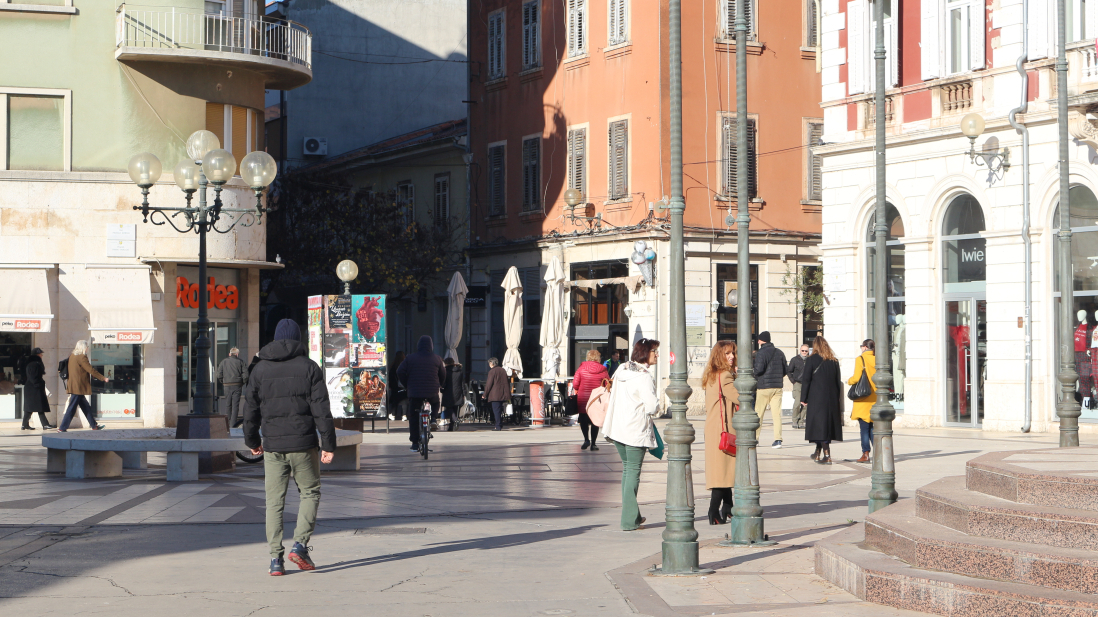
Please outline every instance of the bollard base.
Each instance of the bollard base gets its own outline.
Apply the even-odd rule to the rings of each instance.
[[[714,570],[702,568],[694,564],[699,564],[699,545],[695,542],[668,542],[664,541],[662,546],[663,565],[654,566],[648,573],[652,576],[690,576],[712,574]],[[668,565],[665,571],[664,565]]]
[[[760,517],[748,517],[746,518],[733,518],[731,525],[731,532],[726,540],[718,542],[718,546],[729,547],[752,547],[773,546],[778,542],[769,540],[763,530],[764,519]]]

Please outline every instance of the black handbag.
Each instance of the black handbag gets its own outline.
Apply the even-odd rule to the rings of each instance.
[[[862,374],[858,382],[850,387],[847,394],[848,398],[852,400],[860,399],[870,395],[874,392],[870,383],[867,371],[864,365],[864,359],[863,361],[863,369]]]
[[[575,395],[570,395],[565,398],[565,415],[571,416],[580,413],[578,402],[578,397]]]

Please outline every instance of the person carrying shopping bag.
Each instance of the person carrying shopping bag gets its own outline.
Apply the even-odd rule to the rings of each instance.
[[[76,344],[72,353],[68,359],[68,370],[67,393],[70,395],[64,415],[57,431],[66,433],[78,407],[82,411],[92,430],[102,430],[105,425],[98,424],[87,399],[92,393],[91,378],[93,377],[108,384],[108,379],[96,371],[90,363],[88,356],[89,344],[87,340],[80,340]]]
[[[866,339],[861,346],[861,355],[856,358],[854,374],[848,379],[847,384],[853,386],[857,385],[862,377],[863,371],[866,373],[871,390],[871,394],[854,400],[851,418],[858,421],[860,429],[861,438],[862,456],[854,462],[865,463],[870,462],[870,456],[872,440],[872,426],[871,409],[876,400],[876,389],[873,379],[875,372],[875,342],[871,339]]]
[[[599,427],[593,424],[587,412],[587,407],[593,390],[601,386],[604,380],[610,378],[606,367],[600,363],[601,355],[597,349],[590,349],[586,355],[586,360],[580,364],[575,373],[571,386],[576,396],[580,426],[584,439],[581,450],[585,450],[590,447],[592,451],[598,451],[597,440]]]
[[[637,499],[642,462],[646,453],[657,446],[653,420],[658,412],[659,405],[654,377],[650,369],[657,362],[659,341],[642,337],[634,346],[630,361],[620,366],[614,375],[614,382],[603,427],[603,435],[614,444],[623,463],[621,529],[626,532],[641,529],[646,517],[640,515]]]

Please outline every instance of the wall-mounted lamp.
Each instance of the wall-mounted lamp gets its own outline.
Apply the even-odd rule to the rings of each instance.
[[[718,300],[711,301],[712,313],[712,321],[716,324],[719,320],[719,316],[718,312],[721,305],[721,302]]]
[[[633,311],[632,310],[631,306],[627,305],[623,310],[624,313],[627,318],[631,317]]]
[[[565,191],[563,195],[564,201],[568,208],[567,215],[571,222],[576,226],[578,221],[588,222],[593,220],[595,229],[601,229],[602,217],[600,212],[596,214],[594,204],[586,202],[585,196],[578,189],[570,188]],[[583,206],[583,211],[578,215],[575,213],[577,208],[581,203]]]
[[[992,173],[1006,172],[1010,167],[1009,158],[1009,149],[1003,148],[1001,152],[995,151],[987,151],[980,153],[975,150],[975,141],[983,132],[985,125],[984,119],[977,113],[970,113],[963,117],[960,124],[962,133],[970,139],[970,149],[967,153],[972,163],[979,165],[986,165]]]

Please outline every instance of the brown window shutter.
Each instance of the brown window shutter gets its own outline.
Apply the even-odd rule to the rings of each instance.
[[[822,139],[823,123],[811,122],[808,126],[808,199],[818,201],[822,200],[822,158],[814,152],[813,148],[819,145]]]
[[[225,145],[225,138],[224,105],[217,103],[206,103],[206,129],[214,133],[224,148]]]
[[[722,136],[724,144],[723,153],[724,151],[723,170],[724,187],[723,194],[728,197],[732,197],[736,196],[737,178],[736,153],[736,127],[735,118],[727,117],[723,119],[722,130]]]
[[[247,108],[236,106],[232,106],[232,119],[231,132],[232,140],[231,151],[238,164],[248,152],[248,144],[247,137],[248,131],[247,112]]]
[[[748,131],[747,139],[748,145],[748,155],[749,197],[754,200],[758,195],[758,177],[757,154],[757,132],[755,119],[748,119],[747,127]]]
[[[609,139],[610,143],[610,176],[609,199],[622,199],[628,196],[628,180],[627,176],[628,170],[628,120],[622,120],[611,123]]]
[[[489,203],[489,215],[503,215],[505,211],[505,146],[500,145],[489,148],[489,188],[490,192]]]

